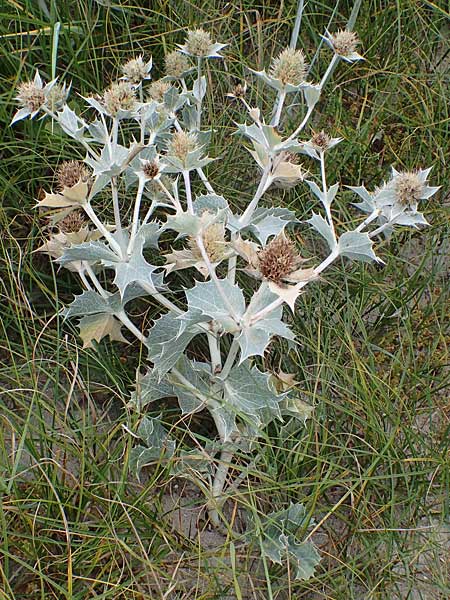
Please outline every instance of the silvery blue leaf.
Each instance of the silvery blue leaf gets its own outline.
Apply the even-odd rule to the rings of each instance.
[[[197,110],[195,104],[189,104],[183,107],[182,114],[182,119],[183,129],[187,131],[192,131],[197,129]]]
[[[108,245],[100,241],[92,241],[90,242],[85,242],[66,249],[61,257],[55,260],[60,264],[64,265],[71,262],[80,260],[89,262],[106,261],[114,263],[121,261],[117,254],[108,247]]]
[[[58,121],[63,131],[73,138],[78,140],[82,139],[85,127],[82,123],[79,127],[79,121],[75,112],[66,105],[64,105],[63,109],[58,113],[59,121]]]
[[[140,285],[145,284],[152,287],[155,293],[160,288],[161,282],[161,275],[158,279],[155,272],[159,267],[149,264],[142,255],[142,246],[136,245],[135,250],[127,262],[122,261],[107,265],[113,267],[115,270],[114,284],[118,287],[122,298],[128,286],[133,283]]]
[[[109,145],[105,145],[101,152],[101,156],[98,160],[91,157],[92,156],[87,155],[85,162],[92,168],[94,176],[99,175],[106,175],[113,177],[120,174],[127,159],[129,154],[129,150],[121,145],[116,145],[110,149]]]
[[[320,85],[305,84],[301,87],[309,110],[312,110],[320,98],[321,93],[321,89]]]
[[[332,229],[326,220],[320,215],[313,212],[312,217],[305,222],[310,224],[327,242],[330,249],[333,250],[336,246],[336,241]]]
[[[370,262],[373,260],[378,262],[382,262],[375,254],[373,250],[373,243],[368,234],[354,231],[342,233],[339,239],[338,246],[339,253],[341,256],[345,256],[353,260],[359,260],[365,262]]]
[[[70,318],[80,316],[90,315],[102,313],[114,314],[115,310],[112,308],[108,298],[105,298],[93,290],[88,290],[77,296],[76,295],[73,301],[63,312],[64,318]]]
[[[173,385],[164,380],[160,380],[158,373],[153,369],[149,369],[143,377],[139,376],[136,385],[136,390],[132,392],[131,397],[130,404],[140,410],[149,404],[160,399],[173,396],[174,394]]]
[[[91,123],[89,124],[88,129],[89,134],[92,141],[95,141],[104,144],[106,144],[109,138],[109,133],[106,128],[103,122],[97,119],[96,119]]]
[[[294,568],[294,578],[306,581],[314,575],[315,569],[321,558],[312,542],[308,541],[299,543],[296,538],[299,528],[304,527],[308,522],[306,511],[301,503],[291,504],[288,509],[268,514],[262,523],[261,533],[262,541],[261,547],[264,554],[275,563],[282,564],[286,556]]]
[[[193,86],[193,95],[197,102],[201,102],[205,96],[207,87],[206,78],[205,76],[202,76],[200,80],[198,79],[195,80]]]
[[[190,386],[184,384],[178,380],[175,375],[168,375],[169,379],[173,381],[173,388],[178,400],[182,414],[191,414],[199,411],[205,408],[205,402],[196,392],[205,397],[212,397],[212,393],[210,377],[204,369],[200,368],[196,368],[196,363],[189,360],[184,354],[175,365],[178,372],[189,382]]]
[[[423,226],[429,225],[428,221],[425,218],[423,214],[419,212],[413,213],[405,213],[399,216],[395,220],[395,225],[410,226],[418,228],[418,225],[425,225]]]
[[[170,312],[157,319],[154,324],[149,333],[146,344],[148,348],[148,354],[149,360],[153,362],[155,371],[158,373],[160,379],[175,365],[182,355],[188,344],[199,331],[198,328],[193,327],[185,330],[182,334],[179,334],[181,324],[176,315]]]
[[[265,245],[269,237],[277,235],[282,232],[289,222],[294,222],[297,220],[294,212],[284,208],[277,208],[258,208],[254,213],[250,224],[250,228],[262,244]]]
[[[159,249],[159,238],[162,231],[160,222],[149,222],[144,225],[140,226],[137,233],[137,241],[142,244],[142,249],[148,248]]]
[[[144,466],[156,461],[159,461],[163,456],[167,458],[173,456],[176,446],[175,440],[170,439],[167,431],[158,418],[144,417],[141,422],[137,431],[137,435],[146,443],[146,447],[142,446],[138,446],[132,449],[130,453],[130,469],[139,477],[141,471]]]
[[[230,315],[230,311],[224,299],[225,296],[234,310],[235,314],[238,318],[242,317],[245,311],[245,301],[243,293],[239,286],[231,284],[228,279],[220,279],[219,283],[223,296],[220,293],[214,281],[201,282],[197,282],[194,287],[186,291],[189,310],[196,310],[209,317],[217,321],[226,332],[237,332],[238,326],[234,319]]]
[[[350,189],[358,195],[359,195],[363,202],[357,203],[353,203],[354,206],[367,213],[371,213],[375,210],[376,206],[374,201],[373,196],[364,186],[345,186]]]
[[[12,120],[11,121],[10,125],[12,125],[17,122],[27,117],[32,114],[32,111],[27,107],[21,107],[15,114]]]
[[[224,197],[214,194],[204,194],[196,197],[193,203],[193,209],[195,214],[201,216],[205,210],[206,211],[216,213],[221,210],[225,218],[228,211],[229,213],[229,207],[228,203]]]

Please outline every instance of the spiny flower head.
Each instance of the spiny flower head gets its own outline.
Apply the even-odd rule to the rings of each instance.
[[[320,152],[322,152],[328,149],[330,145],[331,139],[329,135],[323,130],[319,132],[313,132],[310,142],[313,147]]]
[[[177,158],[183,162],[186,160],[188,153],[192,152],[199,148],[198,138],[195,133],[181,131],[177,131],[173,133],[170,143],[168,146],[168,154]]]
[[[61,85],[57,83],[49,90],[47,96],[47,101],[50,107],[53,111],[60,108],[67,100],[68,92],[69,91],[66,85]]]
[[[191,30],[187,32],[187,37],[185,43],[185,47],[189,54],[199,57],[206,57],[211,51],[213,47],[213,44],[210,33],[201,28],[195,30]]]
[[[56,172],[56,177],[59,188],[62,192],[65,187],[70,188],[77,184],[80,181],[88,181],[90,177],[90,170],[80,161],[72,160],[63,162],[58,168]]]
[[[272,62],[269,73],[272,78],[277,79],[284,85],[290,84],[296,86],[300,85],[305,79],[307,73],[305,59],[302,50],[298,50],[290,48],[285,48]]]
[[[213,263],[220,262],[226,255],[226,247],[227,243],[225,239],[225,228],[223,223],[214,223],[210,225],[203,231],[202,236],[204,246],[209,259]],[[196,242],[195,238],[189,238],[189,247],[195,259],[199,261],[204,260]]]
[[[263,249],[258,253],[259,269],[262,276],[266,279],[277,283],[288,277],[297,268],[300,258],[298,254],[294,243],[282,233],[276,237]]]
[[[161,80],[152,82],[149,88],[149,98],[158,102],[162,103],[164,100],[164,94],[171,88],[171,84],[169,82]]]
[[[356,33],[345,29],[339,29],[336,33],[331,35],[331,39],[335,52],[338,54],[346,57],[354,53],[356,49],[360,42]]]
[[[45,104],[46,98],[42,86],[37,85],[35,81],[31,81],[20,83],[17,89],[17,94],[16,98],[21,106],[27,108],[32,112],[39,110],[39,108]]]
[[[414,171],[410,171],[408,172],[403,172],[396,175],[393,181],[396,198],[399,203],[403,206],[408,206],[417,203],[422,198],[425,186],[418,173]]]
[[[143,80],[151,78],[149,74],[152,67],[152,59],[147,63],[143,60],[143,56],[139,55],[137,58],[131,59],[122,66],[123,79],[131,83],[136,85],[140,84]]]
[[[130,83],[123,81],[114,83],[103,93],[103,103],[106,110],[111,116],[116,117],[120,111],[132,111],[136,106],[136,99],[134,90]]]
[[[86,224],[86,220],[84,215],[81,211],[77,210],[72,212],[59,222],[58,226],[61,232],[66,233],[72,233],[80,231]]]
[[[160,173],[160,169],[159,164],[157,160],[147,160],[142,163],[142,171],[146,179],[152,180],[156,178]]]
[[[244,81],[243,83],[239,83],[234,86],[231,92],[227,93],[226,95],[231,98],[240,99],[245,97],[247,90],[247,83]]]
[[[165,75],[169,77],[178,78],[182,77],[190,68],[189,61],[186,56],[179,52],[175,50],[165,55]]]

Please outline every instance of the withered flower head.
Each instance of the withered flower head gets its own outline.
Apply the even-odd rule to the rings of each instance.
[[[169,144],[168,145],[168,154],[173,156],[184,162],[186,159],[189,152],[192,152],[198,148],[198,139],[195,133],[189,133],[182,131],[177,131],[173,133],[173,134]]]
[[[202,237],[205,249],[209,259],[213,263],[220,262],[226,254],[225,228],[223,223],[213,223],[204,230]],[[195,238],[189,238],[188,244],[194,258],[199,261],[203,260],[202,255],[197,245]]]
[[[143,81],[143,80],[148,78],[149,69],[149,65],[144,62],[142,55],[141,55],[136,58],[131,59],[125,63],[122,67],[122,72],[125,79],[130,82],[137,85]]]
[[[171,85],[168,81],[159,80],[151,83],[149,87],[149,99],[151,99],[161,103],[164,101],[164,95],[171,87]]]
[[[155,160],[148,160],[150,161],[145,161],[142,165],[142,171],[147,179],[155,179],[158,175],[160,171],[159,165],[157,161]]]
[[[258,254],[259,270],[265,279],[278,283],[289,276],[297,267],[301,259],[298,254],[294,243],[282,233],[276,237],[263,249]]]
[[[122,81],[117,83],[113,83],[103,94],[103,103],[110,116],[116,117],[120,110],[127,111],[132,111],[136,105],[136,99],[133,87],[128,82]]]
[[[242,83],[237,83],[239,84],[235,85],[230,95],[231,96],[238,99],[241,98],[245,97],[247,90],[247,84],[245,81],[242,85]]]
[[[47,101],[51,109],[54,110],[62,106],[65,102],[67,98],[68,91],[65,85],[63,86],[57,83],[48,91],[47,97]]]
[[[177,78],[181,77],[184,73],[190,69],[190,65],[189,61],[186,56],[175,50],[165,55],[165,75],[172,77]]]
[[[330,39],[336,54],[346,57],[353,54],[360,42],[356,33],[352,31],[342,29],[335,32],[337,33],[331,35]]]
[[[305,59],[302,50],[297,50],[290,48],[285,48],[272,62],[269,73],[272,78],[280,80],[283,85],[290,84],[296,86],[300,85],[305,79],[307,72]]]
[[[27,82],[24,82],[19,85],[17,89],[17,99],[20,105],[27,108],[33,112],[38,110],[45,103],[46,99],[43,88],[38,86],[35,81],[31,81]]]
[[[400,173],[394,178],[394,188],[397,201],[402,205],[405,206],[416,203],[422,198],[424,187],[424,183],[417,172],[412,171]]]
[[[58,187],[62,192],[65,187],[69,188],[74,186],[80,181],[88,181],[90,177],[90,170],[80,161],[72,160],[63,162],[58,168],[56,172],[56,176]]]
[[[61,232],[66,233],[72,233],[80,231],[86,224],[86,220],[84,215],[81,211],[77,210],[72,212],[59,222],[58,226]]]
[[[331,138],[326,132],[322,130],[322,131],[318,132],[314,132],[310,141],[314,148],[319,151],[323,151],[327,150],[330,144]]]
[[[210,33],[200,28],[195,30],[189,31],[187,32],[187,36],[185,44],[186,50],[191,54],[198,57],[203,57],[208,56],[213,46],[213,44]]]

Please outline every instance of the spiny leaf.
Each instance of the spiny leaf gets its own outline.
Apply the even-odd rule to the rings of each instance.
[[[111,341],[118,341],[128,343],[121,333],[122,324],[113,315],[104,313],[102,314],[86,315],[80,320],[79,324],[80,336],[83,341],[83,348],[94,348],[93,341],[99,342],[108,335]]]

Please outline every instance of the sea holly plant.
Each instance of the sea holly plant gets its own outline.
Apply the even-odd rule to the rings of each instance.
[[[340,258],[350,261],[381,262],[375,246],[399,227],[419,227],[428,224],[419,209],[420,201],[430,198],[438,188],[427,185],[430,169],[402,171],[393,168],[387,180],[372,191],[361,185],[350,188],[360,200],[354,206],[365,214],[348,227],[337,226],[334,216],[342,200],[342,185],[327,180],[327,163],[343,139],[311,128],[311,119],[334,63],[354,63],[363,58],[355,52],[359,42],[353,31],[326,32],[325,38],[333,53],[321,81],[309,81],[304,51],[287,47],[262,72],[249,69],[251,79],[261,78],[275,96],[273,110],[266,120],[262,109],[246,100],[251,81],[237,85],[229,94],[248,117],[236,126],[236,143],[243,143],[253,160],[258,180],[251,200],[237,212],[209,180],[205,169],[217,158],[209,155],[211,132],[202,122],[203,103],[208,92],[205,62],[223,60],[224,44],[214,42],[211,34],[201,29],[187,32],[186,41],[166,56],[164,76],[155,80],[152,59],[139,56],[128,61],[108,89],[85,98],[87,109],[80,114],[71,107],[67,86],[54,81],[45,84],[39,73],[18,88],[19,108],[12,123],[28,117],[50,118],[86,152],[84,160],[63,162],[56,171],[54,185],[36,204],[47,224],[48,237],[36,251],[47,253],[59,265],[78,275],[84,289],[65,310],[65,318],[77,319],[84,347],[93,347],[105,337],[122,342],[133,336],[145,347],[148,361],[139,372],[129,405],[141,415],[130,462],[138,477],[143,467],[164,460],[179,475],[203,482],[211,523],[220,527],[225,520],[224,504],[229,490],[237,489],[239,478],[233,480],[235,457],[252,456],[257,442],[271,421],[297,419],[304,423],[312,411],[296,394],[293,373],[268,373],[261,358],[275,339],[292,346],[296,339],[290,325],[299,296],[326,279],[325,270]],[[258,520],[259,547],[275,563],[289,557],[299,578],[310,578],[320,557],[310,541],[298,541],[296,532],[307,523],[305,508],[296,504]],[[199,451],[180,447],[159,416],[161,400],[168,397],[177,398],[183,419],[209,410],[217,431],[212,440]],[[309,219],[300,224],[294,211],[265,202],[267,190],[281,187],[290,190],[303,185],[317,202]],[[323,240],[324,258],[306,259],[293,234],[297,227],[309,227]],[[148,328],[143,329],[129,316],[134,300],[148,296],[161,311]],[[280,128],[285,102],[290,93],[302,94],[304,108],[291,132]]]

